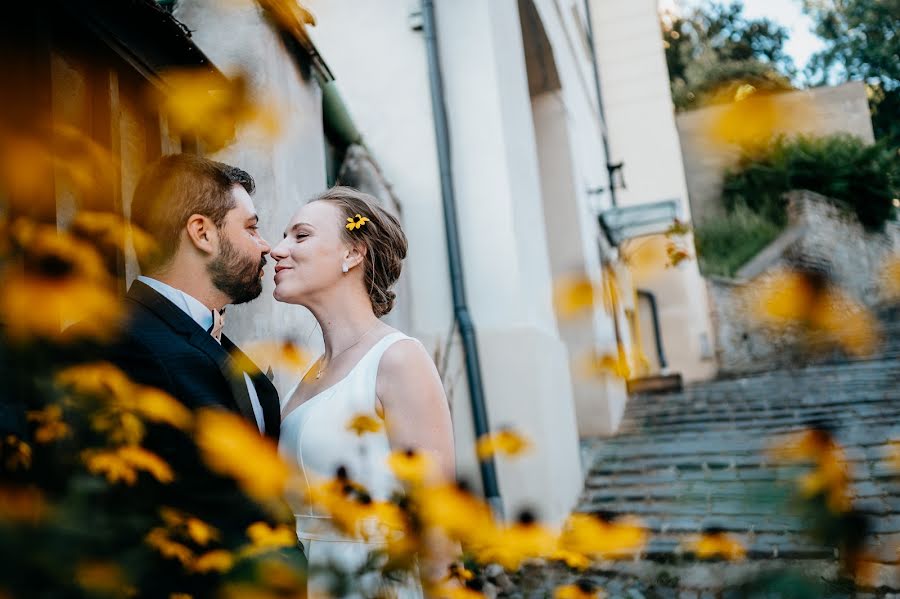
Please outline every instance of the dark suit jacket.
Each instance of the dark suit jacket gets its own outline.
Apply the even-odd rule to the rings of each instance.
[[[139,281],[134,281],[126,296],[125,304],[129,317],[117,343],[111,348],[110,359],[136,382],[156,387],[170,394],[191,409],[219,406],[240,414],[256,428],[257,425],[245,379],[236,368],[234,355],[244,364],[253,364],[224,334],[221,345],[205,330],[181,309],[150,287]],[[267,436],[277,442],[280,428],[280,409],[277,391],[267,377],[254,366],[248,373],[253,383],[262,408]]]

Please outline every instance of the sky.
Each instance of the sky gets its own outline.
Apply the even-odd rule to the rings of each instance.
[[[749,18],[755,18],[766,17],[788,28],[790,32],[790,38],[785,45],[786,52],[793,58],[797,67],[801,70],[805,67],[810,56],[823,47],[821,41],[811,32],[812,22],[801,10],[801,0],[743,0],[744,8],[744,15]],[[691,7],[703,4],[705,0],[659,0],[660,7],[669,8],[676,6]]]

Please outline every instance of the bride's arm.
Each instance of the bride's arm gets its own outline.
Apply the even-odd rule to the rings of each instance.
[[[382,357],[377,375],[376,394],[384,415],[388,436],[392,449],[403,450],[411,448],[431,454],[437,466],[436,479],[432,483],[455,480],[455,454],[452,425],[448,402],[437,369],[424,347],[417,340],[402,340],[391,345]]]
[[[384,415],[388,437],[393,450],[415,449],[431,456],[436,466],[435,471],[426,484],[434,484],[455,480],[455,450],[449,406],[438,372],[431,358],[420,342],[413,340],[402,340],[392,345],[383,355],[377,375],[376,394]],[[447,574],[449,567],[459,556],[460,548],[436,531],[426,541],[428,548],[427,555],[420,556],[421,574],[431,585],[438,586]]]

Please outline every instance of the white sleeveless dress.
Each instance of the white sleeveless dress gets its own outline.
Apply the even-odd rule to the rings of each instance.
[[[340,466],[345,467],[350,478],[366,487],[374,500],[385,500],[402,487],[386,463],[391,450],[385,430],[360,436],[347,429],[347,423],[356,416],[363,414],[381,421],[376,411],[376,378],[381,357],[391,344],[410,337],[397,331],[380,339],[339,382],[311,397],[284,417],[281,426],[279,450],[285,457],[296,462],[305,474],[300,486],[309,485],[313,477],[318,479],[333,477]],[[370,551],[379,548],[376,544],[346,537],[334,532],[326,517],[316,513],[307,506],[294,505],[297,535],[311,566],[337,563],[346,571],[352,571],[364,563]],[[377,576],[360,582],[369,595],[379,592],[404,599],[417,599],[424,596],[418,582],[391,584],[388,590]],[[328,592],[328,580],[313,575],[309,581],[310,591]],[[286,403],[294,395],[299,383],[286,396]]]

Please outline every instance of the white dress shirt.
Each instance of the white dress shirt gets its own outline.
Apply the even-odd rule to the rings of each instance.
[[[173,303],[193,319],[201,327],[207,331],[211,330],[214,320],[212,310],[208,308],[201,302],[192,296],[155,279],[145,276],[140,276],[136,279],[149,286]],[[249,376],[245,371],[244,376],[258,428],[260,432],[265,433],[265,425],[262,407],[256,390]]]

